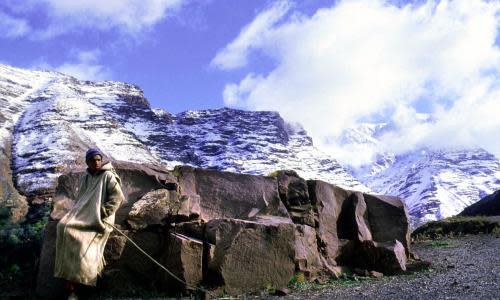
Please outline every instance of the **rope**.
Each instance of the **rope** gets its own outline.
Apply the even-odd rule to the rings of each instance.
[[[171,276],[175,279],[183,284],[190,289],[194,290],[198,290],[211,295],[212,297],[213,295],[208,290],[204,289],[204,288],[191,286],[186,282],[178,277],[174,274],[152,257],[146,252],[129,237],[122,231],[116,227],[112,224],[105,221],[103,222],[109,225],[118,232],[122,235],[130,242],[142,253],[148,258],[165,271]]]

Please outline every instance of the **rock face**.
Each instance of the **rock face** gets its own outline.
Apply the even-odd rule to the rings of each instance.
[[[494,193],[483,198],[479,201],[465,208],[459,215],[466,216],[480,216],[478,215],[487,216],[496,216],[500,215],[500,189]]]
[[[12,173],[10,164],[11,158],[11,141],[7,139],[4,149],[0,148],[0,222],[5,223],[18,223],[23,220],[28,211],[28,203],[25,197],[19,194],[12,180]],[[0,121],[2,115],[0,111]]]
[[[203,270],[202,266],[203,262],[203,241],[180,234],[174,233],[170,233],[169,239],[167,240],[168,248],[168,255],[165,255],[164,262],[164,266],[186,283],[185,285],[175,280],[169,275],[165,275],[165,283],[168,288],[173,289],[183,289],[194,290],[203,282]]]
[[[280,200],[276,186],[276,182],[274,178],[226,172],[220,172],[213,170],[198,169],[189,167],[180,167],[175,170],[179,176],[179,184],[181,193],[190,197],[199,197],[201,215],[201,219],[206,222],[212,219],[219,218],[252,219],[258,218],[261,215],[272,215],[276,216],[289,217],[287,210]]]
[[[116,225],[153,257],[169,269],[183,282],[177,281],[143,255],[124,237],[114,231],[106,245],[105,258],[108,263],[102,275],[99,285],[109,293],[127,296],[127,291],[120,288],[126,285],[132,290],[142,289],[168,291],[174,295],[193,290],[200,285],[223,289],[231,295],[272,287],[284,288],[297,271],[309,280],[325,276],[338,275],[341,266],[361,268],[368,271],[395,273],[404,271],[409,250],[407,209],[399,198],[370,195],[343,189],[321,181],[301,179],[294,171],[279,171],[271,177],[240,174],[187,167],[180,167],[170,172],[159,168],[116,162],[115,166],[121,178],[126,200],[119,210]],[[56,224],[73,203],[81,172],[60,176],[53,203],[52,220],[47,225],[37,285],[37,294],[44,299],[61,297],[61,281],[52,278]]]
[[[257,222],[229,219],[215,219],[207,223],[205,232],[209,243],[214,245],[214,255],[208,262],[209,278],[215,280],[215,284],[223,284],[228,292],[236,294],[246,291],[255,291],[267,286],[278,287],[285,287],[294,274],[295,267],[294,260],[294,225],[287,219],[283,220],[278,217],[264,221]]]

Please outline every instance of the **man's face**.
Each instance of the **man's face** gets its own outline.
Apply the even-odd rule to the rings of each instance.
[[[90,172],[93,173],[94,173],[100,169],[101,169],[102,163],[101,156],[99,155],[95,155],[95,156],[91,158],[86,162]]]

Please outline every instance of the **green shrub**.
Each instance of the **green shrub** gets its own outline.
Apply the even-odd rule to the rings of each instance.
[[[500,221],[497,219],[489,217],[479,216],[472,217],[454,216],[456,217],[447,218],[442,220],[429,222],[419,227],[412,232],[412,237],[418,240],[433,239],[438,239],[444,237],[444,236],[451,237],[458,235],[487,233],[491,233],[500,231]]]
[[[296,288],[300,287],[301,285],[305,283],[305,278],[304,273],[301,272],[297,272],[292,278],[289,283],[289,286]]]

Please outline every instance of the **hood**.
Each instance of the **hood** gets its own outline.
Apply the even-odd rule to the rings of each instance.
[[[112,172],[120,185],[121,185],[121,179],[116,172],[116,171],[112,165],[111,162],[106,162],[102,164],[101,168],[98,173],[99,174],[104,173],[102,172],[108,171]],[[88,168],[87,171],[88,173]]]

